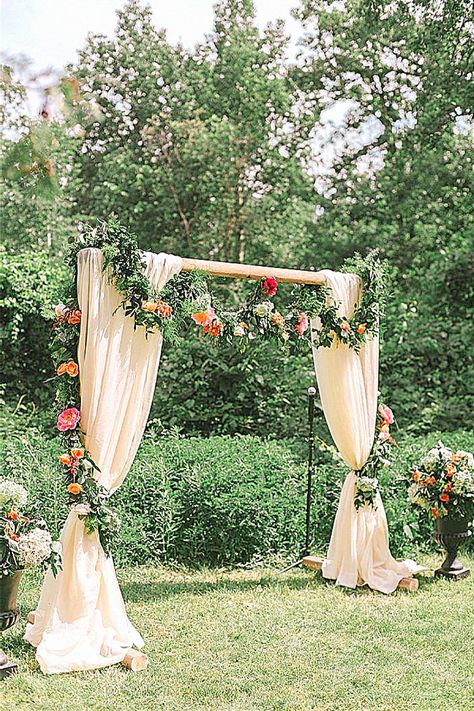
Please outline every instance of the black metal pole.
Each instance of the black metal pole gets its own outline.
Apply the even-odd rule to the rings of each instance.
[[[314,410],[316,389],[312,386],[307,390],[308,398],[308,436],[307,440],[308,444],[307,482],[306,501],[306,514],[305,537],[304,547],[300,558],[295,562],[278,572],[283,573],[302,564],[302,559],[310,554],[311,509],[312,497],[312,480],[314,465]]]
[[[307,479],[306,515],[305,548],[304,546],[303,556],[310,555],[310,540],[311,518],[312,488],[314,444],[314,409],[316,390],[314,387],[309,387],[308,391],[308,456]]]

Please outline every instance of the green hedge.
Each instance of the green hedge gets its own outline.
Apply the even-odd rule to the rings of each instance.
[[[151,562],[177,562],[189,565],[207,565],[243,564],[276,554],[295,556],[299,551],[304,533],[305,467],[304,447],[301,442],[265,440],[250,436],[198,438],[160,437],[150,434],[144,439],[129,476],[113,498],[122,516],[122,535],[114,558],[119,565]],[[43,502],[46,520],[58,531],[66,512],[61,476],[55,464],[59,443],[54,439],[47,439],[32,427],[22,433],[7,431],[3,448],[3,474],[23,483]],[[389,522],[392,552],[397,556],[410,554],[418,548],[432,548],[431,527],[418,512],[407,504],[404,474],[425,449],[442,436],[435,433],[422,438],[401,438],[394,467],[381,476],[382,494]],[[328,451],[318,451],[315,480],[312,525],[314,551],[324,552],[329,539],[345,468]],[[474,434],[457,432],[445,437],[445,443],[456,448],[474,449]]]

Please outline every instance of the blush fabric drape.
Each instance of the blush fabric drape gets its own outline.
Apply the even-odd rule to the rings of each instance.
[[[322,406],[331,435],[345,463],[351,470],[344,482],[327,554],[322,569],[323,577],[335,580],[337,584],[351,588],[364,584],[375,590],[385,593],[393,592],[402,578],[410,575],[420,568],[412,561],[397,562],[392,556],[389,549],[387,520],[380,494],[376,495],[376,508],[363,507],[357,510],[354,505],[356,472],[367,462],[374,440],[377,411],[379,346],[378,337],[371,337],[362,347],[359,353],[336,340],[330,348],[313,348],[314,364]],[[360,278],[354,274],[343,274],[325,270],[326,281],[336,301],[340,302],[339,315],[352,316],[359,302],[362,286]],[[312,322],[312,329],[318,329],[318,319]]]
[[[85,434],[85,444],[99,468],[98,480],[112,493],[121,485],[132,463],[142,437],[151,405],[161,353],[162,337],[158,332],[145,336],[144,327],[134,328],[134,319],[126,315],[120,304],[121,297],[103,270],[103,255],[99,249],[87,248],[79,252],[77,282],[79,307],[82,313],[78,359],[81,388],[81,429]],[[54,578],[50,572],[46,575],[33,624],[27,624],[25,639],[37,648],[36,656],[43,673],[56,673],[105,667],[122,661],[130,646],[143,646],[143,640],[128,619],[117,580],[112,559],[105,556],[96,533],[87,534],[76,512],[71,509],[61,535],[63,551],[63,570]],[[165,254],[145,253],[146,276],[158,290],[181,269],[181,258]]]

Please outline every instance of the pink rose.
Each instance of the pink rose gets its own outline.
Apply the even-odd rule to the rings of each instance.
[[[392,410],[388,407],[384,405],[379,405],[378,410],[378,411],[385,423],[389,425],[394,423],[394,416]]]
[[[297,333],[301,335],[306,332],[309,326],[309,320],[306,314],[304,313],[300,313],[299,316],[299,320],[295,328],[296,328]]]
[[[80,411],[76,408],[70,408],[65,410],[58,416],[57,423],[57,427],[59,431],[63,432],[67,430],[73,430],[76,426],[80,419]]]
[[[267,295],[271,297],[275,295],[277,291],[278,286],[276,278],[272,276],[273,277],[270,277],[266,278],[263,284],[263,290]]]

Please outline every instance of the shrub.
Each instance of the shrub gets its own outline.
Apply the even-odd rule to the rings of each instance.
[[[301,443],[289,440],[266,440],[250,436],[198,438],[158,437],[147,434],[129,475],[113,498],[122,518],[121,539],[114,557],[118,565],[131,565],[152,562],[177,562],[188,565],[220,565],[243,564],[276,554],[295,556],[299,554],[304,538],[305,481],[306,469],[304,448]],[[62,478],[55,463],[59,446],[55,439],[47,439],[31,427],[21,435],[10,430],[3,449],[3,474],[23,484],[44,503],[45,517],[54,531],[58,531],[67,513]],[[380,476],[384,503],[389,523],[391,550],[397,556],[412,554],[420,547],[433,548],[432,526],[416,508],[408,506],[406,474],[425,449],[433,445],[442,435],[434,433],[421,437],[401,437],[394,467]],[[326,451],[317,451],[312,518],[313,551],[323,553],[329,541],[341,485],[346,473],[345,467],[331,459]],[[444,438],[449,446],[473,450],[474,435],[457,431]]]

